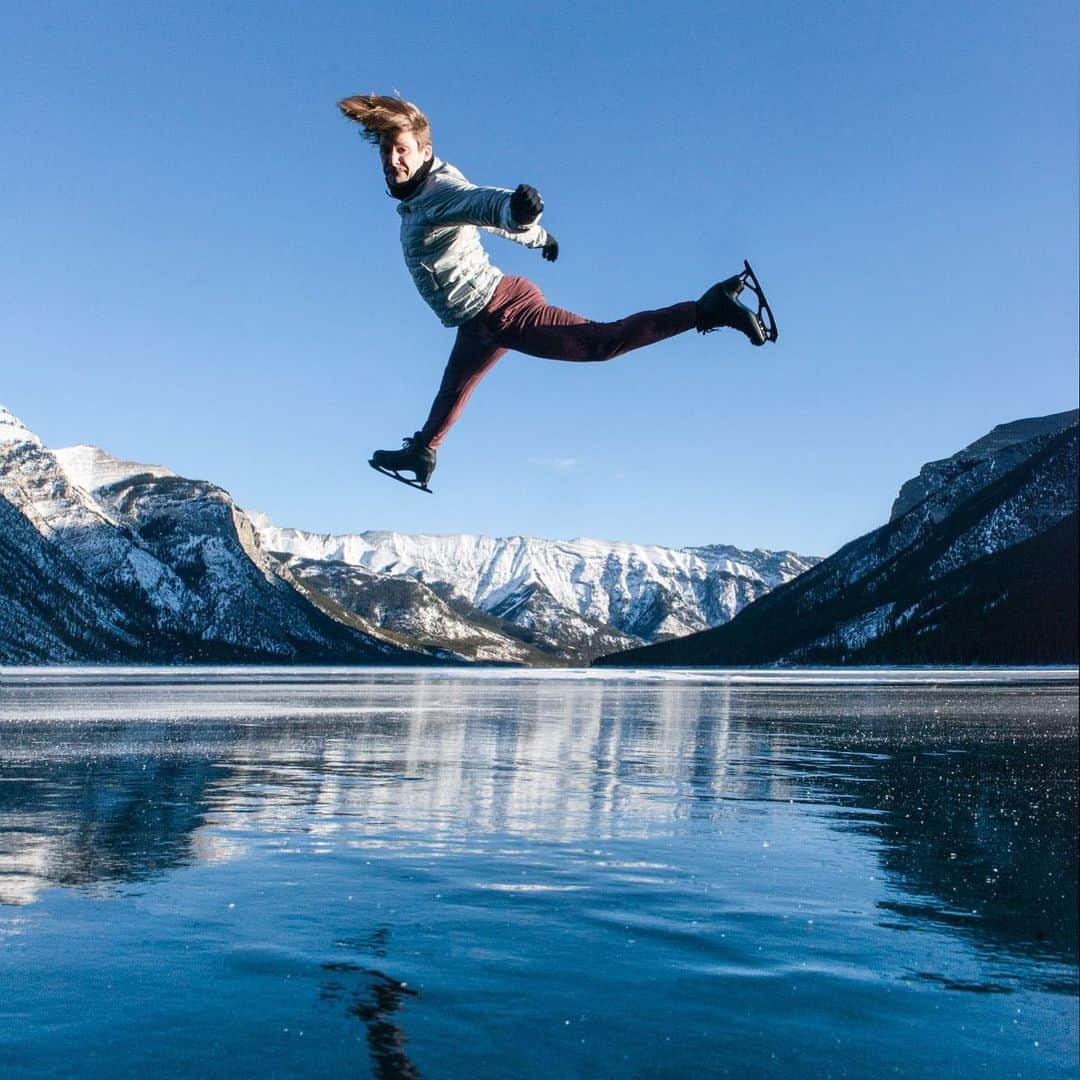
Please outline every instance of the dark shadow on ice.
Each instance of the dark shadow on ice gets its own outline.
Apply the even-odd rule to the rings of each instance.
[[[349,961],[338,961],[321,964],[324,975],[319,996],[325,1001],[345,1001],[346,1013],[364,1023],[374,1075],[384,1080],[409,1080],[420,1076],[420,1072],[408,1056],[404,1031],[393,1019],[408,998],[419,998],[418,991],[374,968],[367,968]]]

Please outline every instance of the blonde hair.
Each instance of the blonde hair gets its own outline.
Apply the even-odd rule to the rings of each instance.
[[[340,100],[337,104],[344,116],[362,126],[364,139],[376,144],[405,130],[412,131],[420,148],[431,143],[431,129],[427,118],[417,106],[397,96],[371,95],[357,95]]]

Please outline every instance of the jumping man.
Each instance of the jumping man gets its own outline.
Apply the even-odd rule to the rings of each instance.
[[[401,238],[406,264],[422,297],[446,326],[457,328],[456,340],[426,423],[396,451],[376,450],[370,461],[373,468],[425,492],[436,463],[436,453],[479,381],[506,351],[514,350],[538,357],[570,361],[603,361],[695,328],[701,333],[727,326],[743,333],[755,346],[777,339],[776,323],[748,262],[743,271],[711,287],[699,300],[634,314],[613,323],[594,322],[548,304],[540,289],[526,278],[506,275],[491,264],[478,236],[479,229],[541,251],[547,261],[558,259],[559,243],[540,224],[544,203],[535,188],[522,183],[514,190],[474,186],[454,167],[434,156],[429,121],[415,105],[396,97],[360,94],[337,103],[345,116],[361,125],[364,138],[378,145],[384,178],[401,216]],[[737,300],[745,286],[757,296],[756,314]],[[403,470],[414,474],[412,481],[401,475]]]

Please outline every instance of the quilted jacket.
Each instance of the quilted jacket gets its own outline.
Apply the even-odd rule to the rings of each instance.
[[[479,229],[536,249],[545,246],[549,236],[538,223],[523,228],[514,221],[510,212],[511,190],[471,185],[454,166],[435,158],[427,179],[412,196],[399,202],[398,211],[401,216],[401,241],[406,264],[421,295],[446,326],[457,327],[479,314],[490,300],[503,273],[491,264],[479,237]]]

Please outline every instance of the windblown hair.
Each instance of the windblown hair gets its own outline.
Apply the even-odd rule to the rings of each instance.
[[[376,144],[386,137],[391,137],[403,129],[412,131],[421,147],[431,143],[431,131],[429,122],[423,113],[416,105],[401,98],[381,95],[357,95],[343,99],[336,104],[344,115],[362,126],[364,139]]]

